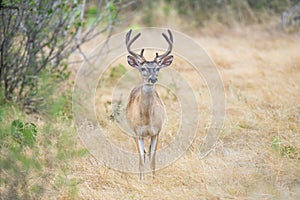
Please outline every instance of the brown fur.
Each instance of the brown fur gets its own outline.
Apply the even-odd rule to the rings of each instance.
[[[132,90],[130,94],[129,101],[126,110],[126,115],[129,125],[133,131],[137,134],[138,128],[141,127],[145,127],[141,134],[142,135],[135,135],[144,137],[156,135],[161,131],[165,116],[165,112],[163,104],[158,94],[154,88],[153,92],[145,93],[143,89],[143,85],[139,85]],[[156,130],[151,129],[152,126]]]
[[[149,151],[149,157],[151,164],[151,169],[154,178],[155,170],[155,159],[159,134],[165,121],[165,111],[161,100],[155,89],[155,84],[157,81],[158,73],[160,69],[168,66],[173,62],[173,56],[169,55],[172,49],[173,39],[171,31],[168,29],[169,37],[167,37],[163,32],[163,36],[169,44],[168,50],[164,54],[160,55],[157,52],[154,61],[148,61],[143,57],[144,48],[139,55],[131,51],[130,47],[135,40],[140,36],[140,34],[136,35],[131,41],[130,38],[132,31],[131,29],[126,35],[126,39],[125,40],[127,49],[130,55],[127,56],[127,60],[129,65],[139,70],[140,73],[143,79],[144,84],[135,87],[131,92],[128,104],[126,110],[126,116],[128,123],[135,135],[135,138],[139,155],[140,178],[144,179],[145,150],[144,147],[144,137],[150,137],[151,141]]]

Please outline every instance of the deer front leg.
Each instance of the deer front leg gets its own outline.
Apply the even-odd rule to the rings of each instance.
[[[136,142],[139,155],[139,163],[140,179],[143,180],[144,180],[144,168],[145,160],[144,143],[144,139],[142,137],[138,136],[136,136]]]
[[[151,137],[150,153],[150,158],[149,156],[150,160],[151,168],[153,177],[153,179],[155,174],[156,160],[156,152],[158,144],[158,139],[159,135],[158,134]]]

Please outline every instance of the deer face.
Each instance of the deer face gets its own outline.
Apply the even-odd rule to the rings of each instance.
[[[133,39],[130,40],[130,38],[132,30],[130,30],[126,35],[126,41],[125,39],[127,49],[130,55],[127,56],[128,64],[133,67],[139,70],[140,73],[143,78],[144,82],[144,84],[151,85],[155,84],[157,81],[158,74],[160,69],[168,66],[172,63],[173,59],[173,55],[169,55],[171,52],[173,44],[173,38],[172,34],[170,30],[168,30],[169,36],[168,38],[164,33],[162,34],[164,38],[165,38],[169,45],[168,49],[164,54],[160,55],[159,56],[156,52],[156,56],[153,61],[147,61],[144,57],[143,55],[144,49],[142,49],[140,54],[134,53],[136,52],[131,51],[130,47],[135,40],[141,35],[140,33],[136,35]]]
[[[157,63],[157,61],[145,61],[141,63],[136,59],[132,56],[128,55],[127,60],[128,60],[128,64],[135,68],[139,70],[140,73],[143,78],[144,83],[150,85],[150,84],[154,84],[157,82],[158,78],[157,79],[160,69],[168,66],[172,63],[173,59],[173,57],[172,55],[166,56],[166,57],[162,59],[160,63]]]

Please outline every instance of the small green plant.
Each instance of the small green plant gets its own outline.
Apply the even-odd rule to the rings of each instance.
[[[118,66],[113,66],[108,72],[104,79],[103,79],[105,83],[109,85],[109,86],[114,85],[117,83],[118,79],[122,77],[127,71],[127,70],[124,65],[120,64],[116,65]]]
[[[281,142],[279,136],[274,136],[272,140],[272,144],[271,145],[272,149],[279,153],[280,151],[281,146]]]
[[[14,120],[11,124],[11,134],[14,139],[20,144],[24,145],[33,146],[36,141],[37,132],[37,128],[35,124],[33,123],[25,123],[18,119],[19,120]]]
[[[114,80],[114,81],[119,78],[127,72],[127,71],[124,65],[120,64],[117,66],[113,67],[111,71],[110,70],[109,78]]]
[[[291,159],[296,159],[300,160],[300,149],[298,149],[292,146],[288,146],[282,145],[281,140],[279,136],[274,136],[272,140],[272,142],[271,146],[273,150],[274,150],[282,156]]]

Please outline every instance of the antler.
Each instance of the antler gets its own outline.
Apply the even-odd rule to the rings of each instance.
[[[144,49],[142,49],[140,55],[135,53],[136,52],[131,51],[130,46],[131,48],[132,43],[142,34],[140,33],[139,33],[130,40],[131,32],[132,34],[132,30],[131,28],[127,34],[126,33],[126,38],[125,40],[127,49],[130,54],[141,61],[142,62],[146,62],[146,59],[143,57]]]
[[[169,38],[167,37],[165,33],[162,33],[162,35],[168,43],[169,44],[168,49],[164,54],[160,55],[159,56],[157,52],[156,55],[156,56],[154,60],[156,62],[160,62],[158,61],[165,57],[169,55],[171,53],[173,44],[173,37],[171,32],[168,28]]]

